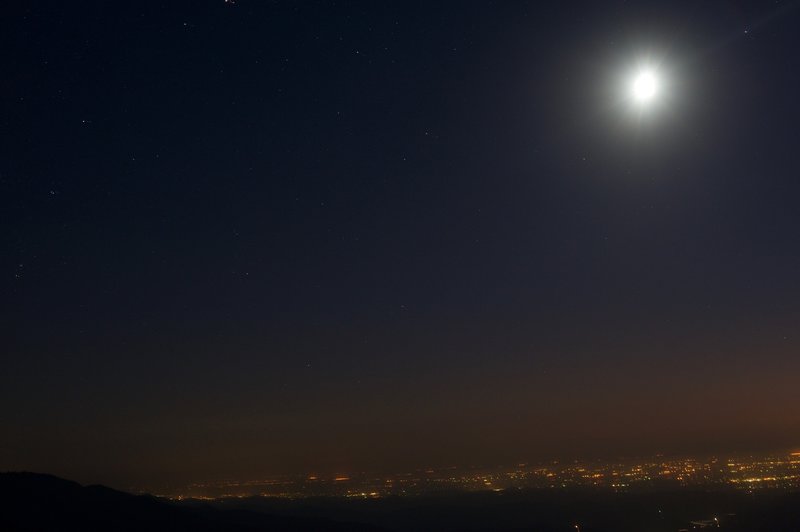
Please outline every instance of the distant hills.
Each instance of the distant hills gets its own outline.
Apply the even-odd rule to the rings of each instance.
[[[710,525],[713,530],[744,532],[800,532],[800,492],[788,490],[763,490],[751,492],[731,489],[677,490],[620,493],[609,490],[512,490],[505,492],[455,492],[430,496],[389,497],[376,499],[317,498],[292,500],[258,497],[246,499],[224,499],[207,503],[199,501],[174,502],[147,495],[133,495],[101,486],[86,486],[49,475],[30,473],[0,473],[0,532],[95,531],[169,531],[294,532],[303,531],[422,532],[426,531],[513,532],[534,530],[538,532],[574,532],[578,523],[582,532],[675,532]]]
[[[245,532],[280,531],[294,532],[305,531],[378,531],[383,529],[367,525],[335,522],[331,520],[299,517],[284,517],[244,510],[223,510],[204,505],[179,505],[147,495],[133,495],[101,486],[82,486],[75,482],[48,475],[24,472],[0,473],[0,532],[21,531],[220,531]]]

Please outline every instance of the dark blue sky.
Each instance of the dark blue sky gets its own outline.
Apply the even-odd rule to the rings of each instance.
[[[787,2],[320,2],[16,2],[3,7],[0,151],[0,313],[2,340],[0,469],[30,469],[112,484],[324,470],[387,469],[446,464],[489,464],[566,456],[737,450],[794,445],[800,438],[796,382],[800,344],[800,168],[797,127],[800,116],[800,12]],[[657,63],[667,82],[658,107],[635,118],[616,81],[645,55]]]

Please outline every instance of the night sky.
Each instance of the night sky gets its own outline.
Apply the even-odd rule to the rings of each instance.
[[[493,465],[560,458],[772,449],[800,444],[800,12],[787,2],[276,2],[215,0],[203,2],[14,2],[2,5],[0,102],[0,469],[26,469],[119,486],[279,474],[403,470],[446,465]],[[630,101],[628,75],[643,64],[654,68],[662,84],[650,105]]]

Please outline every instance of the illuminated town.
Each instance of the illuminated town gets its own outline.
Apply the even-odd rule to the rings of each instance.
[[[670,458],[659,456],[642,460],[596,461],[555,461],[537,464],[521,463],[512,467],[427,469],[388,475],[366,473],[326,476],[312,474],[294,477],[286,476],[255,480],[196,483],[183,488],[165,491],[160,495],[174,499],[219,499],[252,497],[256,496],[280,498],[336,497],[377,498],[396,496],[412,496],[451,492],[504,491],[531,489],[604,489],[621,492],[641,490],[692,487],[739,489],[749,491],[772,489],[791,490],[800,489],[800,451],[762,455],[722,456],[703,458]]]

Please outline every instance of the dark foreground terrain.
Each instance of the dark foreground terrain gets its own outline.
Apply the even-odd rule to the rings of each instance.
[[[800,532],[800,493],[781,491],[759,491],[752,493],[727,489],[706,490],[690,489],[672,489],[621,493],[604,490],[532,490],[443,494],[434,496],[352,500],[332,499],[308,499],[288,500],[261,498],[219,500],[212,504],[218,508],[257,510],[285,516],[307,516],[367,523],[398,531],[510,531],[567,532],[676,532],[680,530],[773,531]]]
[[[0,473],[0,531],[37,530],[171,530],[290,531],[395,530],[510,531],[533,530],[545,532],[568,531],[601,532],[672,532],[702,528],[735,531],[800,531],[800,493],[765,491],[752,493],[724,490],[685,490],[615,493],[604,491],[535,491],[464,493],[418,497],[399,497],[380,499],[349,499],[339,498],[290,500],[261,498],[219,500],[210,504],[196,501],[172,502],[148,496],[131,495],[101,486],[85,486],[51,476],[28,473]]]
[[[47,475],[28,473],[0,473],[0,531],[229,531],[236,532],[277,531],[377,531],[381,528],[353,523],[340,523],[325,519],[270,515],[258,512],[234,509],[216,509],[206,505],[181,505],[149,496],[133,495],[101,486],[82,486],[74,482]]]

